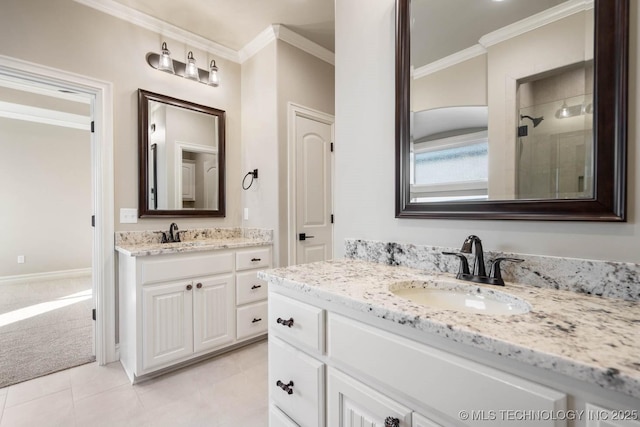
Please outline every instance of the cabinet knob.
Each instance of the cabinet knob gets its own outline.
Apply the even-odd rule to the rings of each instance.
[[[253,290],[260,288],[261,288],[261,285],[256,285],[258,284],[254,285],[250,288]]]
[[[286,384],[279,380],[275,384],[288,394],[290,395],[293,394],[293,385],[294,385],[293,381],[288,381],[290,382]]]
[[[397,418],[391,417],[387,417],[385,420],[385,422],[384,427],[399,427],[400,423],[400,420]]]
[[[192,285],[190,284],[189,283],[186,287],[186,288],[188,291],[192,290]]]
[[[198,289],[201,289],[203,285],[201,284],[203,283],[197,283],[196,286]]]
[[[294,323],[294,319],[292,318],[287,319],[289,320],[285,320],[281,318],[277,318],[277,323],[290,328],[292,327]]]
[[[254,318],[252,321],[252,323],[256,323],[262,321],[262,319],[260,318]]]
[[[261,258],[252,258],[251,260],[252,262],[256,262],[261,261]]]

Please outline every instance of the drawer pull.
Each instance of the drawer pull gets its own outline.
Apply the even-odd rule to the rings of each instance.
[[[254,285],[250,288],[253,290],[260,288],[261,288],[261,285]]]
[[[292,318],[285,320],[281,318],[278,318],[277,321],[278,324],[281,324],[290,328],[292,327],[294,323],[294,319]]]
[[[252,321],[252,323],[256,323],[262,321],[262,319],[260,318],[254,318]]]
[[[289,383],[288,384],[284,384],[282,381],[278,380],[275,384],[290,395],[293,394],[293,385],[294,385],[293,381],[289,381]]]
[[[388,417],[385,420],[385,422],[384,427],[399,427],[400,420],[398,418]]]
[[[261,261],[261,258],[252,258],[251,261],[253,262],[257,262]]]
[[[198,289],[201,289],[203,285],[201,284],[203,283],[197,283],[196,286]]]
[[[186,290],[188,291],[192,290],[192,286],[193,285],[189,284],[186,286]]]

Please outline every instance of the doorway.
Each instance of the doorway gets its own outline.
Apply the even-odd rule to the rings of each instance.
[[[95,318],[91,332],[94,339],[93,352],[98,363],[102,365],[117,360],[115,336],[115,304],[113,222],[113,179],[112,84],[95,79],[0,55],[0,79],[16,93],[21,93],[25,96],[46,99],[53,98],[88,106],[88,120],[77,113],[50,114],[37,110],[56,110],[49,104],[31,108],[31,114],[35,114],[42,121],[66,121],[71,129],[86,127],[90,170],[89,177],[90,197],[89,201],[91,216],[84,218],[78,228],[85,224],[93,224],[91,244],[87,250],[90,254],[91,265],[88,270],[71,272],[62,270],[65,274],[82,273],[90,277],[91,296],[87,298],[87,292],[73,293],[63,298],[59,305],[71,305],[81,300],[88,308],[88,315]],[[57,239],[59,251],[64,249],[70,230],[53,227],[45,235]],[[37,209],[42,217],[48,215],[47,206],[44,200],[37,199],[41,202]],[[37,178],[41,186],[46,187],[51,184],[41,176]],[[13,275],[12,280],[20,280],[18,275]],[[25,255],[23,259],[28,264],[29,258]],[[11,114],[25,114],[23,110]],[[32,235],[29,240],[38,240]],[[51,96],[52,92],[57,93],[55,97]],[[49,274],[55,279],[56,274]],[[20,262],[21,258],[13,259]]]
[[[334,117],[330,115],[295,104],[289,103],[289,110],[289,215],[289,265],[330,260],[333,256],[333,180],[334,170],[333,153]]]

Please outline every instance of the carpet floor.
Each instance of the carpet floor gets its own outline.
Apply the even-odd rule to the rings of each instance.
[[[93,303],[91,297],[91,277],[85,277],[6,284],[0,284],[0,388],[65,369],[94,361],[93,340],[93,322],[91,318]]]

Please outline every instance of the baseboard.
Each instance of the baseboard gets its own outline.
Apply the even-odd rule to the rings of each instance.
[[[92,268],[85,268],[81,269],[77,269],[28,274],[0,277],[0,285],[7,284],[12,284],[36,281],[60,279],[81,277],[86,276],[90,276],[92,273]]]

